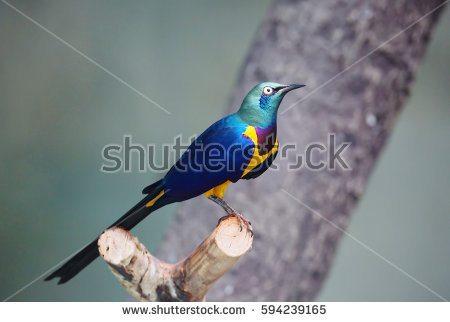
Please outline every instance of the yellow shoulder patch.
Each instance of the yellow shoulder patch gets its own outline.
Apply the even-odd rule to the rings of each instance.
[[[278,146],[278,142],[276,141],[273,148],[267,154],[263,155],[259,155],[258,143],[258,139],[256,131],[254,127],[248,126],[243,134],[248,137],[253,141],[255,147],[252,158],[250,161],[241,177],[242,178],[249,172],[260,164],[271,155],[277,151]],[[203,194],[207,197],[214,195],[220,198],[224,196],[226,189],[231,182],[232,181],[227,181],[222,184],[211,189]]]
[[[256,131],[254,127],[250,126],[248,126],[243,134],[244,135],[250,138],[253,142],[255,146],[252,158],[250,161],[241,177],[241,178],[245,176],[246,174],[259,165],[271,155],[277,151],[278,146],[278,142],[277,139],[273,147],[267,154],[261,155],[259,154],[258,143],[258,139]]]

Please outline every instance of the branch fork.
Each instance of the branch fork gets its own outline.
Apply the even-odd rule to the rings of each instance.
[[[99,253],[109,266],[112,272],[129,293],[139,301],[204,301],[207,293],[214,283],[234,265],[252,246],[253,237],[250,228],[244,226],[242,230],[238,219],[233,216],[220,222],[210,235],[186,258],[175,264],[166,263],[151,255],[143,244],[129,232],[119,227],[115,227],[107,230],[98,238]]]

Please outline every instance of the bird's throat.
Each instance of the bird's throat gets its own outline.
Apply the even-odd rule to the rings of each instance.
[[[264,155],[271,151],[275,145],[277,137],[277,130],[276,123],[266,128],[263,128],[255,127],[256,135],[257,133],[259,155]]]

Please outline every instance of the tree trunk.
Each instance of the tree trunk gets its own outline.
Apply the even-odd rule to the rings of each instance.
[[[344,230],[348,226],[351,212],[364,191],[371,171],[388,137],[406,98],[419,62],[424,52],[441,7],[414,24],[419,19],[444,2],[439,0],[419,1],[403,0],[391,1],[383,0],[289,1],[274,1],[258,32],[255,41],[245,62],[232,96],[229,113],[236,111],[245,95],[255,84],[265,81],[285,83],[305,83],[307,87],[289,94],[280,108],[278,120],[278,139],[281,144],[296,143],[296,151],[290,151],[286,159],[279,153],[276,163],[277,170],[271,170],[255,180],[245,181],[231,185],[224,198],[252,222],[255,236],[252,250],[210,290],[207,300],[262,301],[311,301],[316,296],[330,267],[342,232],[293,199],[290,194]],[[209,232],[223,214],[221,209],[203,197],[182,203],[178,210],[176,220],[167,234],[159,253],[160,257],[175,263],[193,249]],[[302,153],[310,142],[321,142],[328,147],[327,138],[331,132],[336,134],[336,149],[342,142],[351,142],[351,146],[342,155],[353,170],[343,170],[339,167],[314,171],[305,169],[289,170],[287,164],[295,159],[295,153]],[[326,161],[326,153],[316,154],[314,162]],[[300,103],[289,109],[290,105],[303,98]],[[379,45],[399,35],[375,51]]]

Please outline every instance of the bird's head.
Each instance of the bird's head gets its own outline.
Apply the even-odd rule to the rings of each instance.
[[[270,125],[275,122],[278,109],[281,102],[285,95],[292,90],[306,86],[297,84],[286,85],[270,82],[265,82],[257,85],[249,92],[243,101],[239,110],[237,113],[245,122],[253,126],[265,127]]]

